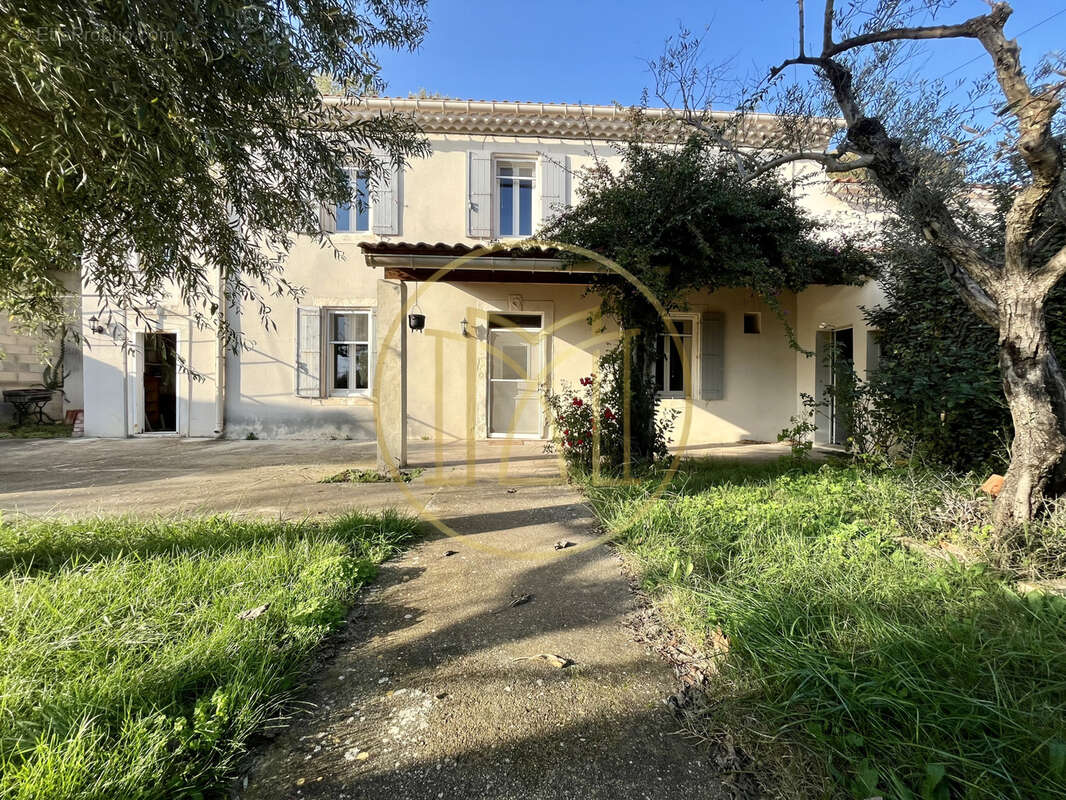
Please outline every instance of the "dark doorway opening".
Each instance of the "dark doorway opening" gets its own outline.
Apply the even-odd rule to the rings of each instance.
[[[838,388],[854,380],[854,337],[852,328],[847,328],[834,331],[832,335],[833,341],[832,359],[833,363],[833,385]],[[851,434],[850,409],[837,407],[836,397],[834,397],[832,413],[832,443],[840,445],[846,444],[848,438]]]
[[[144,432],[176,432],[177,392],[177,336],[173,333],[145,333],[144,341]]]

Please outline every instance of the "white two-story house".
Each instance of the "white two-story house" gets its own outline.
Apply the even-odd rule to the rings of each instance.
[[[250,346],[238,355],[221,348],[212,330],[198,330],[183,307],[162,304],[120,325],[100,323],[98,296],[83,296],[85,434],[106,437],[159,435],[380,440],[391,464],[402,460],[407,439],[467,440],[500,437],[543,438],[549,434],[542,406],[543,392],[590,373],[616,334],[591,321],[599,302],[586,292],[589,270],[611,268],[594,260],[562,271],[552,249],[512,249],[510,245],[535,233],[543,220],[579,195],[578,174],[594,158],[617,159],[608,144],[624,137],[630,114],[616,107],[384,98],[354,104],[352,114],[413,113],[430,141],[432,154],[393,174],[366,208],[323,209],[323,218],[342,257],[308,239],[297,242],[287,261],[286,278],[306,290],[301,300],[277,299],[266,327],[255,309],[231,311],[231,321]],[[772,440],[798,408],[800,392],[816,393],[827,378],[816,361],[791,349],[779,317],[746,289],[693,294],[684,311],[670,316],[677,334],[664,343],[656,375],[665,406],[683,410],[676,433],[686,444]],[[864,324],[861,306],[878,302],[879,290],[873,282],[864,287],[818,286],[779,300],[803,347],[813,350],[835,343],[850,353],[860,376],[875,356],[874,336]],[[849,208],[821,182],[802,199],[818,214],[845,215]],[[748,128],[754,144],[774,119],[757,117]],[[839,438],[829,417],[821,420],[820,441]]]

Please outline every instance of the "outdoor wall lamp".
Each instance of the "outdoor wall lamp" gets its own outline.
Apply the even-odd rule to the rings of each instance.
[[[103,334],[105,331],[105,327],[99,324],[99,320],[97,316],[94,315],[89,318],[90,328],[91,332],[95,334]]]
[[[418,303],[418,286],[416,282],[415,287],[415,301],[410,313],[408,315],[408,321],[409,327],[412,332],[423,332],[425,327],[426,317]]]
[[[468,336],[468,321],[464,318],[460,322],[461,330],[461,334],[464,338]]]

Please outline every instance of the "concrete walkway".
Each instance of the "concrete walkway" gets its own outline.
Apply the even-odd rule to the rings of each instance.
[[[580,495],[561,481],[557,463],[536,443],[514,446],[482,443],[471,469],[462,447],[413,447],[412,458],[432,467],[410,484],[319,484],[315,481],[346,466],[372,463],[373,447],[343,442],[182,442],[178,440],[0,442],[0,508],[35,513],[226,511],[288,517],[340,511],[351,506],[408,508],[439,524],[428,538],[385,567],[336,641],[336,650],[316,673],[305,708],[254,761],[243,796],[251,800],[294,798],[425,800],[432,798],[712,798],[724,794],[712,752],[675,734],[679,725],[664,700],[678,689],[670,667],[633,640],[624,623],[636,603],[613,552],[600,541],[596,524]],[[530,657],[546,652],[574,661],[563,669]],[[712,455],[760,457],[767,449],[718,450]],[[553,544],[562,540],[576,545],[556,552]]]

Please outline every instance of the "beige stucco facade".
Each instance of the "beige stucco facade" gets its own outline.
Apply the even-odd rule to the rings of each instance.
[[[539,384],[555,390],[593,371],[598,358],[616,335],[611,323],[597,321],[598,300],[581,285],[555,283],[542,275],[514,282],[496,268],[463,280],[403,280],[365,255],[360,243],[431,243],[486,245],[509,239],[501,233],[500,167],[530,169],[531,193],[512,202],[530,204],[534,231],[550,208],[575,201],[581,192],[577,174],[596,159],[616,160],[609,142],[625,133],[625,113],[613,108],[379,100],[363,111],[397,110],[415,113],[426,132],[433,152],[396,174],[384,200],[374,197],[365,231],[336,231],[333,250],[299,238],[286,261],[286,280],[305,289],[301,299],[275,298],[267,321],[252,306],[229,311],[229,323],[243,335],[246,349],[237,353],[222,351],[211,328],[199,328],[187,310],[172,302],[101,325],[85,323],[85,431],[94,436],[146,435],[143,351],[148,333],[171,332],[183,367],[174,381],[177,411],[173,435],[374,440],[386,421],[390,437],[449,441],[484,438],[501,433],[493,422],[494,365],[489,322],[496,313],[536,322],[534,363]],[[798,409],[800,391],[814,392],[815,372],[812,362],[789,346],[785,323],[794,327],[801,345],[810,348],[820,326],[851,326],[866,335],[859,305],[876,302],[876,287],[819,287],[779,298],[781,316],[745,289],[694,294],[675,318],[688,322],[687,397],[665,396],[662,406],[683,411],[677,430],[687,444],[773,439]],[[816,213],[839,215],[849,211],[837,198],[821,191],[817,180],[803,191],[803,202]],[[353,359],[341,390],[334,359],[341,353],[369,353],[365,372]],[[708,318],[717,326],[717,361],[704,359]],[[424,313],[425,331],[405,332],[407,312]],[[716,392],[707,397],[701,369],[718,369]],[[95,317],[100,298],[84,296],[82,318]],[[341,323],[358,331],[351,342],[334,342]],[[540,424],[530,438],[548,435],[546,423]],[[394,204],[385,215],[378,203]],[[393,423],[402,416],[407,432]]]

